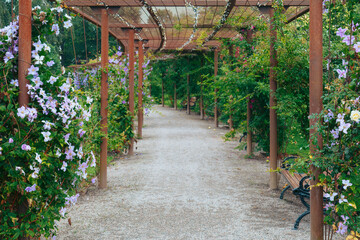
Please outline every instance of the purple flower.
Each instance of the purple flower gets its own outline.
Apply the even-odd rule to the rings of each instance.
[[[21,147],[22,150],[26,151],[30,151],[31,149],[31,147],[29,145],[23,144]]]
[[[339,222],[338,230],[335,232],[340,234],[343,235],[347,232],[347,225],[346,225],[341,222]]]
[[[347,73],[347,69],[343,70],[339,69],[336,69],[337,73],[339,74],[339,78],[346,78]]]
[[[329,109],[328,110],[328,115],[327,113],[324,117],[324,121],[327,122],[333,118],[334,116],[333,112]]]
[[[60,33],[58,24],[53,24],[52,29],[53,33],[54,31],[57,36],[59,33]]]
[[[49,61],[45,64],[49,67],[50,67],[54,65],[55,63],[52,59],[51,61]]]
[[[343,218],[344,223],[346,223],[349,218],[348,216],[341,215],[342,220]]]
[[[334,138],[335,139],[339,138],[339,130],[338,129],[334,129],[330,131]]]
[[[11,138],[9,138],[9,143],[13,143],[15,141]]]
[[[59,212],[62,217],[64,217],[66,212],[66,208],[62,207]]]
[[[75,155],[76,155],[74,151],[73,152],[74,147],[73,146],[69,146],[69,149],[68,147],[66,151],[65,152],[67,161],[68,160],[72,160]]]
[[[31,66],[28,70],[29,75],[37,75],[37,73],[39,70],[39,68],[34,66],[35,65],[31,65]]]
[[[96,182],[97,178],[95,177],[91,179],[91,182],[94,184]]]
[[[87,173],[85,173],[87,168],[90,167],[86,164],[89,163],[87,161],[85,162],[80,164],[79,168],[77,169],[80,171],[85,175]]]
[[[69,133],[64,136],[65,142],[67,142],[70,136],[70,133]]]
[[[334,204],[330,203],[328,203],[323,207],[327,210],[328,210],[333,207],[334,207]]]
[[[343,39],[342,41],[347,45],[349,46],[350,45],[353,43],[354,43],[355,39],[355,37],[353,36],[350,37],[350,35],[346,35]]]
[[[87,132],[82,129],[81,128],[78,132],[78,133],[80,136],[81,137]]]
[[[122,104],[126,104],[127,103],[124,99],[122,102]]]
[[[36,191],[36,184],[35,184],[30,187],[26,187],[25,190],[27,192],[31,192]]]
[[[5,56],[4,57],[4,62],[6,63],[10,60],[14,58],[14,55],[10,52],[6,52]]]
[[[68,165],[64,160],[63,162],[63,166],[62,164],[61,171],[62,169],[65,173],[66,170],[66,168]]]
[[[345,133],[346,134],[347,134],[347,130],[349,129],[351,125],[350,123],[345,123],[343,120],[341,123],[340,121],[339,131],[341,131]]]
[[[346,37],[345,36],[345,34],[348,29],[346,28],[342,29],[344,28],[339,27],[337,33],[336,31],[336,35],[341,37],[342,38]]]

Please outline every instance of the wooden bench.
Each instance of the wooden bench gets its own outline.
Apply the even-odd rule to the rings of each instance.
[[[298,158],[293,156],[294,157],[288,157],[284,159],[281,165],[281,170],[280,172],[288,183],[289,184],[285,185],[280,195],[280,199],[283,199],[284,195],[284,194],[287,190],[291,188],[292,192],[295,196],[299,197],[302,203],[306,208],[306,211],[305,211],[296,219],[293,230],[298,230],[299,225],[301,220],[307,215],[310,214],[310,203],[308,202],[310,198],[310,176],[304,173],[293,173],[289,171],[289,164],[286,162],[289,160]],[[329,200],[330,199],[324,197],[324,202],[328,202]]]
[[[190,109],[194,110],[193,109],[195,108],[196,104],[196,97],[191,97],[190,100]],[[185,100],[180,104],[182,105],[182,109],[187,109],[187,100]]]

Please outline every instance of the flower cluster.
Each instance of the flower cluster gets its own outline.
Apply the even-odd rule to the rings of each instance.
[[[67,208],[76,203],[78,196],[76,189],[79,183],[88,177],[88,168],[97,166],[95,156],[90,150],[94,141],[87,141],[88,136],[86,129],[91,116],[92,99],[76,93],[72,84],[73,80],[56,64],[57,60],[51,52],[52,46],[47,39],[47,34],[58,35],[62,26],[66,29],[72,27],[71,16],[63,13],[63,8],[59,6],[43,10],[37,6],[32,9],[32,24],[34,28],[32,38],[31,67],[27,71],[29,83],[27,87],[31,102],[26,106],[19,106],[17,99],[19,92],[19,86],[16,67],[18,55],[18,24],[17,20],[0,30],[0,66],[5,73],[0,88],[1,92],[7,92],[7,97],[0,97],[0,123],[2,130],[0,134],[0,172],[1,192],[0,196],[2,217],[0,221],[0,230],[4,238],[10,238],[16,235],[24,237],[45,235],[45,237],[55,234],[54,221],[66,216]],[[17,212],[14,204],[22,205],[24,202],[29,203],[25,213]],[[25,222],[30,225],[26,229],[21,229]],[[18,200],[15,204],[13,199]]]

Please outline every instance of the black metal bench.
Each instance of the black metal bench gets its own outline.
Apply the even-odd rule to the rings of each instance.
[[[306,215],[310,214],[310,206],[309,202],[307,202],[310,198],[310,176],[304,173],[291,173],[289,170],[289,166],[287,162],[287,161],[291,159],[295,159],[298,157],[288,157],[283,160],[283,161],[281,165],[281,170],[280,172],[284,177],[288,183],[289,184],[285,185],[280,195],[280,199],[283,199],[284,195],[284,194],[287,190],[291,188],[292,192],[295,196],[299,197],[302,203],[306,208],[306,211],[305,211],[296,219],[293,230],[298,230],[300,222]],[[330,201],[329,200],[329,199],[324,197],[324,202]]]

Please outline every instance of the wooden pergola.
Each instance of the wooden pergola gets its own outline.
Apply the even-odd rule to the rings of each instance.
[[[276,40],[276,31],[273,19],[274,11],[271,0],[64,0],[64,6],[73,12],[79,14],[87,20],[101,27],[101,68],[106,69],[108,64],[109,34],[115,37],[119,43],[129,55],[129,109],[134,117],[134,82],[135,44],[139,50],[139,66],[142,66],[144,47],[156,51],[172,51],[176,50],[186,52],[196,50],[214,50],[215,76],[217,72],[217,49],[221,44],[219,39],[226,38],[236,38],[239,34],[235,27],[226,24],[226,19],[236,17],[240,21],[237,28],[249,28],[258,17],[265,17],[270,19],[269,29],[270,33],[270,134],[270,189],[277,189],[277,174],[272,171],[278,168],[277,118],[275,108],[276,102],[274,96],[276,89],[276,78],[274,69],[277,65],[275,44]],[[322,112],[322,102],[321,98],[323,85],[322,80],[322,0],[283,0],[283,4],[286,10],[287,21],[289,22],[310,11],[310,114]],[[26,88],[26,76],[31,60],[31,0],[19,0],[19,85],[20,89],[19,100],[20,105],[27,105],[29,101]],[[310,200],[311,208],[311,240],[323,240],[323,187],[312,187]],[[103,70],[101,84],[101,123],[103,132],[107,134],[107,110],[108,92],[107,73]],[[107,139],[103,138],[101,143],[100,176],[100,188],[106,188],[107,162]],[[139,90],[138,134],[141,136],[142,121],[143,117],[142,108],[142,67],[139,67]],[[312,181],[312,186],[318,182],[319,171],[314,167],[311,172],[316,176]],[[129,154],[133,153],[134,139],[132,139]],[[310,135],[317,136],[316,129],[311,128]],[[249,134],[248,145],[248,149],[251,149],[251,134]],[[316,124],[316,119],[310,119],[310,126]],[[217,111],[215,107],[215,124],[217,124]],[[315,152],[315,146],[311,145],[310,150]]]

